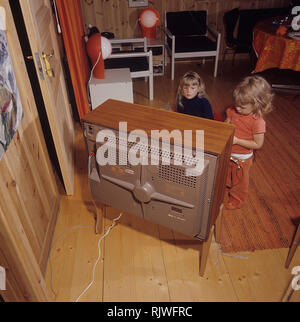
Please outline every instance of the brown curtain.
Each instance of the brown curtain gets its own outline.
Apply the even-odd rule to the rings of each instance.
[[[80,0],[56,0],[57,9],[61,26],[64,44],[68,62],[75,98],[79,117],[81,118],[90,111],[87,93],[87,84],[90,74],[90,70],[89,63],[85,47],[83,21],[80,3]]]

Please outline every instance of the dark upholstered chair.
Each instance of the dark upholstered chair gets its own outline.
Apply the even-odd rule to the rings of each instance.
[[[253,58],[253,51],[252,47],[253,33],[253,29],[256,24],[261,21],[269,18],[279,16],[283,16],[289,14],[291,8],[286,7],[282,8],[272,8],[250,9],[245,9],[241,10],[237,8],[233,9],[229,11],[225,12],[223,19],[225,30],[225,36],[226,48],[223,54],[223,61],[226,55],[229,51],[233,53],[233,58],[232,62],[234,63],[235,54],[242,53],[249,53],[251,61]],[[236,37],[234,31],[237,27]]]
[[[110,41],[112,44],[113,52],[104,62],[106,69],[129,68],[130,72],[131,78],[148,77],[149,81],[149,99],[153,101],[153,68],[152,51],[147,51],[147,42],[146,38],[134,38],[132,39],[111,39]],[[125,46],[126,50],[123,50]]]
[[[188,11],[166,12],[165,21],[166,47],[171,57],[171,79],[174,79],[175,59],[180,58],[211,57],[215,57],[214,78],[217,74],[218,60],[220,44],[221,34],[207,24],[207,13],[206,9],[201,11]],[[209,33],[212,37],[207,37]]]
[[[232,63],[234,62],[234,58],[237,51],[239,51],[237,39],[234,37],[234,33],[239,16],[239,8],[235,8],[231,10],[224,13],[223,19],[225,32],[225,41],[226,47],[223,54],[223,60],[224,60],[227,53],[232,53],[233,55]]]

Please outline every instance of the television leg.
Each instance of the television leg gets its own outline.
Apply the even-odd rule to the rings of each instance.
[[[201,241],[199,256],[199,275],[203,277],[205,271],[208,255],[211,243],[212,237],[214,230],[214,226],[212,226],[208,239],[205,241]]]
[[[215,236],[215,240],[218,244],[220,243],[221,231],[222,220],[223,208],[223,204],[221,204],[218,216],[215,223],[215,228],[214,232]]]
[[[289,268],[290,263],[292,260],[295,253],[300,242],[300,224],[298,224],[298,226],[296,230],[296,232],[293,238],[291,245],[289,249],[288,254],[285,265],[285,268]]]
[[[103,218],[105,217],[106,213],[106,206],[98,203],[99,205],[98,207],[95,201],[94,203],[96,212],[95,220],[96,219],[95,229],[95,233],[98,234],[102,233],[103,227]]]
[[[212,226],[208,239],[205,241],[201,241],[201,243],[199,255],[199,275],[203,277],[204,275],[205,270],[208,256],[212,238],[213,234],[215,235],[215,239],[218,244],[220,240],[221,227],[223,208],[223,204],[221,204],[218,216],[214,226]]]
[[[291,297],[292,296],[294,292],[294,288],[292,286],[292,281],[289,281],[288,287],[287,288],[284,293],[283,298],[282,296],[281,302],[289,302]]]

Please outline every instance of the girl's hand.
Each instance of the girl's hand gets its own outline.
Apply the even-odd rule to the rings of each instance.
[[[233,138],[233,145],[238,144],[238,140],[239,140],[235,135]]]
[[[253,136],[253,140],[248,140],[237,138],[235,135],[233,138],[233,145],[235,145],[236,144],[249,149],[259,149],[262,147],[264,140],[264,133],[259,133],[261,134],[254,134]]]

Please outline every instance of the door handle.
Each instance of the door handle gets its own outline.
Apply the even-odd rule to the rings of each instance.
[[[42,57],[44,61],[46,69],[45,72],[46,70],[46,72],[49,77],[54,77],[54,71],[52,67],[51,69],[50,61],[48,60],[54,56],[54,51],[53,51],[49,54],[44,54],[46,53],[42,52]]]
[[[54,50],[52,50],[50,54],[46,54],[43,52],[42,51],[42,55],[48,58],[52,58],[54,55]]]

